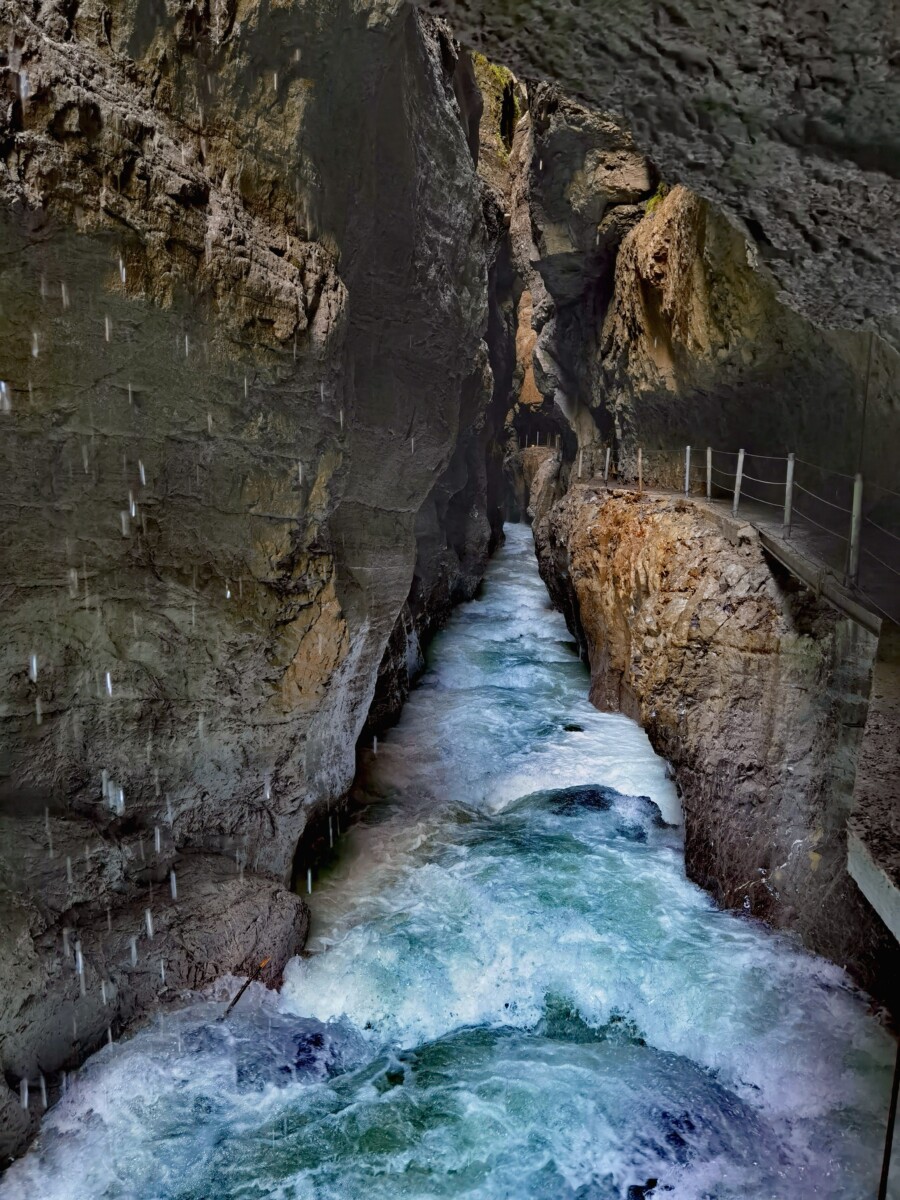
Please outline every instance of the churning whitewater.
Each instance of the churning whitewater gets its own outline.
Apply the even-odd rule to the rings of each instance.
[[[587,678],[561,617],[550,610],[526,527],[511,527],[478,599],[460,608],[432,647],[430,667],[377,756],[367,753],[358,787],[369,805],[341,842],[334,866],[314,883],[311,954],[290,963],[280,998],[255,985],[225,1023],[218,1022],[227,988],[94,1055],[63,1101],[46,1117],[39,1142],[0,1185],[2,1200],[65,1198],[351,1200],[454,1197],[514,1200],[625,1200],[658,1179],[654,1196],[693,1200],[869,1200],[874,1192],[889,1082],[890,1042],[841,971],[745,918],[721,912],[685,878],[675,790],[641,730],[625,717],[598,713],[586,700]]]

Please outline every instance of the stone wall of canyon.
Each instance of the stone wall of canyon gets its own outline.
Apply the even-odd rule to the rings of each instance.
[[[645,496],[577,483],[561,498],[546,486],[559,464],[552,451],[527,451],[545,456],[531,496],[540,571],[591,667],[591,699],[601,709],[628,713],[646,729],[656,750],[671,763],[683,806],[687,871],[725,906],[742,909],[801,936],[807,947],[845,966],[879,996],[896,1006],[899,958],[896,943],[856,887],[847,870],[847,826],[876,639],[772,567],[751,527],[711,513],[688,500]]]
[[[289,887],[299,840],[304,877],[326,816],[346,794],[383,654],[412,588],[436,612],[475,586],[498,525],[500,460],[490,447],[502,385],[502,339],[484,340],[502,308],[501,220],[490,219],[459,94],[477,96],[472,66],[440,23],[402,4],[167,7],[0,4],[2,63],[0,318],[4,548],[0,792],[1,845],[0,1156],[23,1143],[34,1123],[11,1093],[22,1077],[46,1077],[52,1097],[84,1055],[152,1005],[269,955],[271,981],[304,940],[306,909]]]

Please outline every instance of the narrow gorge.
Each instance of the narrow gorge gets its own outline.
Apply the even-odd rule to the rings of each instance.
[[[732,1200],[875,1197],[888,1121],[900,973],[900,636],[900,339],[896,317],[897,79],[885,18],[874,9],[865,39],[827,6],[805,11],[790,32],[763,3],[711,18],[694,6],[634,5],[613,24],[590,6],[362,4],[0,3],[0,445],[4,518],[0,842],[0,1197],[435,1197]]]

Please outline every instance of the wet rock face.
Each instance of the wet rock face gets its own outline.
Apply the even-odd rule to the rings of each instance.
[[[782,456],[792,450],[803,459],[892,488],[894,469],[889,448],[896,442],[900,416],[895,399],[900,372],[900,357],[884,339],[857,332],[823,331],[786,306],[744,233],[691,191],[662,182],[626,131],[545,84],[530,89],[530,109],[519,123],[513,150],[512,235],[514,258],[525,286],[520,297],[514,423],[520,438],[559,433],[567,461],[588,474],[604,469],[606,449],[612,447],[614,473],[636,478],[636,449],[642,446],[644,480],[676,486],[683,467],[685,445]]]
[[[895,468],[890,449],[898,427],[898,411],[893,398],[900,372],[898,355],[880,339],[868,335],[820,331],[781,303],[744,236],[704,201],[678,186],[657,198],[622,240],[614,268],[614,282],[595,362],[592,405],[598,424],[610,417],[623,466],[633,463],[635,446],[644,446],[645,479],[677,483],[680,447],[699,443],[733,450],[740,446],[773,456],[795,450],[804,458],[890,485]],[[674,451],[674,474],[667,475],[666,456],[658,451]]]
[[[16,942],[0,939],[0,974],[23,977],[0,1014],[0,1037],[15,1028],[16,1058],[1,1061],[8,1080],[61,1070],[151,1002],[153,988],[118,982],[124,925],[138,938],[139,962],[160,946],[174,988],[205,982],[197,963],[232,971],[269,952],[280,963],[303,935],[303,905],[287,891],[296,846],[312,814],[345,794],[384,648],[409,591],[417,556],[441,528],[454,528],[455,575],[473,587],[491,537],[486,415],[493,393],[492,364],[481,340],[488,324],[489,251],[482,197],[454,88],[457,52],[442,25],[397,4],[159,10],[121,5],[29,9],[0,3],[3,59],[0,303],[4,619],[0,764],[4,904],[16,912]],[[70,1004],[78,1031],[48,1043],[46,1012]],[[86,995],[63,951],[63,927],[81,940]],[[269,913],[229,934],[222,909]],[[194,933],[206,923],[221,940],[205,949]],[[166,891],[171,866],[181,882],[176,903]],[[117,983],[110,1006],[99,1001],[102,982]],[[156,916],[153,947],[143,921],[147,906]]]
[[[666,5],[640,0],[618,6],[612,18],[593,5],[536,0],[506,6],[494,0],[430,0],[426,6],[448,16],[460,37],[527,78],[553,79],[570,95],[619,115],[667,180],[680,182],[743,222],[788,303],[819,324],[845,326],[872,319],[896,334],[895,278],[900,260],[900,237],[893,216],[900,200],[897,181],[900,83],[892,66],[895,34],[888,8],[872,0],[850,7],[835,2],[804,4],[786,13],[763,0],[734,0],[711,10],[695,0]]]
[[[890,998],[896,974],[896,945],[864,900],[847,872],[846,827],[875,640],[769,567],[752,530],[728,519],[719,523],[688,501],[642,497],[626,492],[601,493],[577,484],[559,502],[536,506],[535,535],[541,573],[591,666],[591,698],[600,708],[628,713],[645,727],[657,751],[671,762],[684,808],[687,872],[726,906],[745,909],[779,927],[797,931],[810,948],[850,967],[867,986]]]
[[[593,390],[598,336],[611,294],[617,251],[624,235],[644,214],[640,203],[651,195],[654,173],[627,131],[607,116],[592,111],[566,97],[554,86],[541,84],[529,89],[529,111],[518,124],[512,155],[513,176],[511,226],[513,258],[525,286],[519,301],[517,343],[516,406],[512,419],[520,437],[565,437],[571,446],[589,444],[598,435],[588,402]]]

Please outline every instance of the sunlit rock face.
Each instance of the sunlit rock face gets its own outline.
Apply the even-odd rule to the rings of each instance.
[[[686,444],[779,455],[795,450],[801,457],[849,474],[861,470],[866,479],[891,487],[895,472],[893,442],[900,425],[895,396],[900,373],[900,357],[883,339],[856,332],[820,330],[783,304],[759,266],[758,256],[742,234],[708,204],[680,186],[656,197],[643,217],[624,237],[616,260],[611,299],[604,315],[592,386],[592,408],[599,424],[608,423],[622,450],[622,462],[633,467],[635,447],[645,447],[647,479],[677,482]]]
[[[850,330],[823,330],[785,304],[747,233],[686,187],[669,185],[637,148],[630,134],[609,118],[568,99],[553,85],[541,84],[529,89],[530,109],[518,123],[512,155],[512,249],[524,289],[519,298],[513,421],[521,439],[560,439],[565,461],[585,478],[605,467],[606,449],[611,446],[614,473],[636,476],[636,450],[642,446],[644,480],[676,486],[683,472],[685,446],[783,456],[789,452],[849,475],[861,470],[866,479],[892,489],[895,470],[891,452],[900,428],[896,398],[900,358],[890,343],[876,335]]]
[[[460,420],[484,427],[494,381],[487,351],[489,238],[469,143],[454,93],[457,53],[445,28],[399,4],[153,10],[86,3],[76,8],[0,6],[4,47],[0,296],[3,545],[2,746],[3,893],[15,938],[1,941],[3,988],[0,1017],[6,1080],[59,1072],[156,997],[205,980],[193,964],[207,960],[213,973],[244,968],[269,953],[272,979],[303,937],[302,902],[287,891],[295,847],[313,810],[344,795],[386,641],[410,588],[417,551],[458,510],[454,561],[438,554],[450,594],[458,573],[472,589],[491,536],[484,434],[459,443]],[[241,896],[271,920],[222,923]],[[20,1115],[2,1145],[8,1151],[24,1132]],[[51,1007],[63,1032],[47,1039]]]
[[[534,474],[531,500],[540,571],[591,666],[591,698],[601,710],[626,712],[644,725],[656,750],[671,763],[684,811],[687,872],[727,907],[743,908],[779,927],[795,930],[810,948],[849,968],[869,987],[896,1001],[897,946],[847,872],[846,827],[876,639],[785,576],[774,574],[750,528],[728,520],[718,524],[684,500],[605,491],[577,483],[560,499]]]
[[[893,62],[895,32],[889,8],[873,0],[849,7],[833,1],[795,6],[789,14],[763,0],[731,0],[712,9],[696,0],[668,4],[631,0],[608,12],[596,4],[535,0],[506,5],[499,0],[429,0],[426,6],[449,16],[460,38],[528,78],[553,79],[570,95],[618,115],[667,180],[680,182],[742,221],[788,303],[818,323],[845,326],[871,319],[896,337],[896,279],[900,255],[900,233],[897,228],[900,83]]]

